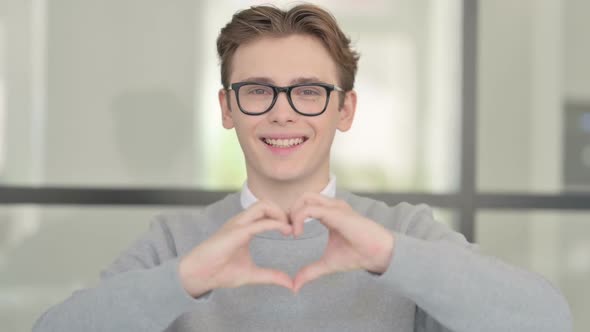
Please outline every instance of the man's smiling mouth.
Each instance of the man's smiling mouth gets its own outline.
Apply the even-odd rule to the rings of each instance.
[[[272,147],[277,148],[289,148],[294,147],[300,145],[305,142],[308,138],[304,136],[300,136],[302,137],[280,138],[265,137],[261,138],[261,139],[264,143]]]

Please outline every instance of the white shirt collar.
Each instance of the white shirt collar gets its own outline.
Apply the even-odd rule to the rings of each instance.
[[[244,183],[241,193],[240,198],[241,205],[243,209],[246,209],[259,200],[254,196],[254,195],[249,188],[247,184],[247,179]],[[329,181],[327,185],[321,192],[322,195],[332,198],[334,198],[336,193],[336,178],[334,174],[330,174]]]

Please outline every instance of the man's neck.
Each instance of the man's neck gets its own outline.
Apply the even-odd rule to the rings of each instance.
[[[269,200],[279,205],[283,210],[287,211],[300,196],[306,192],[321,192],[328,184],[330,179],[329,172],[325,172],[325,174],[319,174],[314,177],[309,177],[305,179],[300,179],[289,181],[277,181],[273,179],[249,176],[247,182],[248,187],[254,196],[260,200]]]

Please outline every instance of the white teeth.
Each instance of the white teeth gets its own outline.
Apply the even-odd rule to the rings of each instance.
[[[275,147],[279,147],[284,148],[291,147],[303,143],[304,139],[302,138],[281,139],[275,139],[263,138],[266,143]]]

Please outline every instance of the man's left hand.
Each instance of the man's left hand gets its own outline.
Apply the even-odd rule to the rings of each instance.
[[[361,269],[378,274],[384,273],[387,269],[393,255],[394,247],[394,236],[389,230],[377,223],[356,213],[345,201],[329,198],[318,193],[305,193],[295,202],[290,210],[289,215],[293,228],[293,235],[298,236],[303,233],[304,219],[313,218],[319,220],[329,231],[328,242],[323,256],[317,261],[303,268],[297,273],[293,285],[293,291],[298,292],[304,284],[315,279],[328,274]]]

